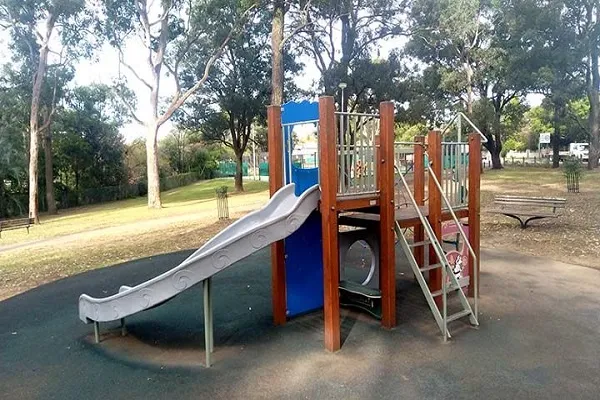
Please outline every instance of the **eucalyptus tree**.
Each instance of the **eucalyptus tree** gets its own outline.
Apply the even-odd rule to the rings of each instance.
[[[87,28],[90,24],[90,12],[84,0],[0,0],[0,24],[10,32],[12,53],[17,55],[25,66],[35,66],[31,73],[31,89],[29,131],[29,215],[39,223],[38,206],[38,162],[40,134],[50,128],[56,107],[56,89],[46,107],[42,104],[43,93],[48,71],[57,65],[63,65],[71,60],[89,52]],[[51,189],[49,194],[54,195]],[[52,198],[52,208],[54,203]]]
[[[244,1],[243,6],[227,20],[210,20],[204,16],[220,9],[226,1],[222,0],[163,0],[155,2],[144,0],[104,0],[103,4],[104,18],[101,25],[103,34],[118,52],[120,65],[128,72],[127,76],[143,86],[147,91],[147,95],[137,99],[146,103],[149,109],[149,115],[144,118],[136,114],[135,103],[125,101],[131,117],[146,128],[146,143],[148,190],[148,207],[153,208],[161,208],[159,169],[158,131],[188,99],[202,87],[208,78],[213,65],[220,57],[227,44],[240,29],[254,11],[255,5],[253,1]],[[203,55],[201,68],[202,72],[193,83],[184,82],[181,72],[181,64],[188,57],[197,53]],[[144,55],[142,60],[128,59],[127,54],[132,47],[137,45]],[[174,92],[167,94],[160,89],[164,87],[165,79],[169,79],[174,87]],[[127,90],[127,82],[125,78],[120,83],[118,93],[131,92]]]
[[[242,170],[242,158],[251,139],[254,122],[264,122],[266,109],[271,94],[272,60],[268,51],[269,37],[269,13],[264,11],[256,14],[254,22],[246,31],[234,36],[224,47],[223,56],[214,63],[212,75],[206,80],[204,87],[198,91],[185,110],[180,119],[182,127],[192,130],[199,128],[205,142],[218,142],[232,149],[236,160],[235,187],[237,191],[243,191]],[[224,0],[220,9],[211,14],[205,14],[207,18],[223,23],[226,27],[229,20],[243,9],[243,2],[236,0]],[[202,53],[197,53],[186,60],[182,67],[189,82],[195,82],[202,73]],[[297,65],[290,57],[286,60],[289,84],[290,74],[298,69]]]

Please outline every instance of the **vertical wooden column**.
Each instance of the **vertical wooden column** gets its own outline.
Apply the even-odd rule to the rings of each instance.
[[[336,123],[334,103],[334,98],[330,96],[325,96],[319,98],[319,171],[321,194],[321,202],[320,207],[322,222],[324,287],[324,322],[325,348],[329,351],[338,351],[341,345],[339,299],[339,268],[338,225],[336,205],[338,181],[338,168],[336,142]]]
[[[468,210],[469,232],[469,241],[477,257],[477,263],[470,257],[469,265],[470,281],[468,294],[472,297],[475,295],[474,277],[477,273],[477,281],[479,287],[480,265],[480,176],[481,170],[480,166],[481,158],[481,139],[480,135],[476,133],[469,134],[469,155],[468,178]]]
[[[414,176],[414,197],[418,206],[423,206],[425,197],[425,180],[424,157],[424,148],[425,138],[422,136],[415,137],[413,166]],[[414,256],[419,266],[424,266],[424,254],[425,246],[418,246],[413,249]],[[424,241],[424,228],[420,223],[414,227],[414,242],[420,242]]]
[[[381,102],[380,107],[380,130],[379,171],[380,209],[380,278],[382,297],[382,325],[386,328],[392,328],[396,326],[396,286],[395,263],[395,244],[394,231],[395,217],[394,196],[395,192],[394,187],[394,106],[392,102]]]
[[[428,183],[429,221],[436,236],[441,242],[441,212],[442,207],[441,194],[438,189],[433,180],[429,178]],[[440,132],[435,130],[429,132],[427,140],[428,144],[429,174],[434,174],[441,183],[442,167],[442,151],[441,136]],[[429,285],[431,292],[442,289],[442,273],[441,269],[437,268],[429,271]],[[429,245],[429,265],[439,262],[433,247]],[[437,304],[441,306],[441,296],[435,298]]]
[[[269,183],[270,195],[273,196],[275,192],[283,186],[283,140],[281,118],[281,106],[269,106],[267,111],[268,123],[268,147]],[[284,241],[277,241],[271,245],[272,292],[272,297],[274,324],[279,325],[285,324],[286,320],[286,293]]]

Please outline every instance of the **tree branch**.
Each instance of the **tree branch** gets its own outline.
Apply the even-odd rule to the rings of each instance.
[[[200,80],[195,83],[192,87],[182,94],[178,93],[174,96],[170,105],[163,115],[158,119],[157,124],[159,127],[171,118],[174,112],[184,104],[190,96],[194,94],[204,83],[208,78],[211,68],[220,56],[236,31],[235,25],[230,31],[217,50],[213,54],[208,61],[205,67],[203,75]],[[256,4],[254,4],[246,10],[242,16],[241,20],[244,21],[249,13],[256,8]]]

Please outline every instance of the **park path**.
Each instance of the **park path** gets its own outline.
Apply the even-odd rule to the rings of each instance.
[[[150,231],[154,231],[160,228],[165,228],[172,225],[195,222],[205,225],[216,222],[215,211],[213,208],[209,208],[186,214],[162,217],[146,220],[126,223],[121,225],[95,229],[48,238],[0,246],[0,253],[16,250],[23,250],[31,248],[66,245],[73,242],[93,240],[95,238],[111,235],[138,234]],[[257,200],[246,203],[229,206],[230,216],[236,218],[242,215],[260,208],[264,204],[264,200]]]

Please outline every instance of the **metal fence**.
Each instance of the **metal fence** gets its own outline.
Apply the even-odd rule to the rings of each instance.
[[[379,115],[359,113],[335,112],[338,129],[337,135],[338,165],[339,177],[337,195],[341,197],[377,193],[377,177],[376,158],[377,148],[375,137],[380,133],[380,124]]]
[[[442,142],[442,175],[440,183],[446,196],[449,200],[453,208],[458,208],[468,206],[468,201],[467,191],[468,185],[468,168],[469,148],[468,143],[462,142]]]

